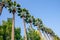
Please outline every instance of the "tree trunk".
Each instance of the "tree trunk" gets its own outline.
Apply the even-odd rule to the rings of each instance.
[[[13,13],[12,24],[12,35],[10,36],[12,36],[11,40],[14,40],[14,33],[15,21],[15,13]]]
[[[45,32],[43,32],[44,36],[45,36],[46,40],[48,40],[47,36],[46,36]]]
[[[52,35],[52,40],[54,40],[54,37]]]
[[[32,36],[31,35],[31,40],[35,40],[33,38],[32,32],[33,34],[32,23],[30,23],[31,34]]]
[[[32,23],[30,23],[30,29],[33,30],[32,27]]]
[[[49,33],[46,34],[49,40],[50,40],[50,38],[48,34]]]
[[[40,40],[42,40],[42,34],[40,30],[39,25],[37,26],[40,38]]]
[[[50,39],[51,40],[52,40],[52,38],[49,33],[48,35]]]
[[[54,40],[53,36],[50,34],[50,36],[51,40]]]
[[[24,29],[24,40],[28,40],[27,39],[26,27],[24,19],[24,17],[23,17]]]
[[[2,12],[3,7],[1,2],[0,4],[0,16]]]

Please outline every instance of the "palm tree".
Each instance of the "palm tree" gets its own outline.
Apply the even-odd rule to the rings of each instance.
[[[49,40],[50,40],[50,38],[49,34],[52,33],[50,28],[47,28],[46,26],[45,31],[45,32]]]
[[[30,26],[32,31],[32,25],[34,18],[34,16],[31,16],[29,20]]]
[[[32,37],[33,30],[32,25],[34,17],[29,14],[28,13],[25,20],[27,24],[28,23],[31,25],[29,26],[31,30],[31,40],[33,40],[33,35]]]
[[[44,29],[45,35],[46,37],[47,35],[46,39],[49,40],[50,40],[50,39],[46,30],[48,29],[46,27],[42,28]]]
[[[47,40],[48,40],[47,35],[46,37],[45,28],[47,27],[42,26],[44,27],[41,27],[42,32],[44,35],[46,39]]]
[[[9,12],[13,14],[12,21],[12,36],[11,40],[14,40],[14,31],[15,23],[15,19],[16,7],[17,5],[15,0],[14,2],[8,1],[9,3],[7,4],[9,4],[8,8]]]
[[[41,40],[42,40],[42,34],[40,30],[41,26],[42,28],[42,23],[41,19],[38,18],[34,20],[33,23],[34,26],[37,26],[37,29],[39,33],[40,39]]]
[[[13,14],[12,21],[12,33],[11,37],[12,35],[11,40],[14,40],[14,33],[15,21],[15,14],[17,10],[17,7],[20,11],[19,7],[20,9],[20,5],[15,3],[17,2],[15,0],[14,2],[8,1],[8,7],[7,5],[9,12]]]
[[[18,16],[19,16],[23,19],[24,27],[24,40],[27,40],[26,28],[25,20],[28,13],[28,9],[27,11],[25,8],[21,9],[20,13],[18,10],[19,13]]]
[[[48,28],[48,31],[47,31],[51,39],[52,40],[54,40],[53,36],[56,34],[51,30],[53,29]]]
[[[32,16],[29,14],[28,13],[25,20],[27,24],[28,23],[30,24],[30,28],[32,31],[32,25],[34,17],[35,16]]]

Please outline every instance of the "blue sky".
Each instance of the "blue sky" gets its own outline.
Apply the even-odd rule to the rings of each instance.
[[[16,0],[17,3],[20,3],[22,8],[25,8],[28,9],[31,15],[33,15],[35,18],[41,18],[44,24],[45,25],[50,28],[59,36],[60,36],[60,31],[59,30],[60,30],[60,18],[59,18],[60,17],[60,0]],[[2,12],[2,15],[0,16],[0,25],[2,20],[7,20],[7,16],[8,18],[13,16],[11,16],[12,14],[9,14],[8,10],[4,8]],[[15,24],[16,24],[15,26],[17,26],[17,27],[21,27],[22,30],[22,35],[23,35],[23,29],[24,27],[23,27],[22,19],[21,18],[17,16],[17,13],[15,18],[16,20],[15,20]],[[20,21],[20,22],[19,22]],[[22,26],[22,27],[21,26]]]

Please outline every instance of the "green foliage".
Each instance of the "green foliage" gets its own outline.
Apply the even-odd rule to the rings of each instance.
[[[21,8],[17,8],[17,12],[19,13],[18,16],[20,16],[20,14],[22,11],[22,9]]]
[[[0,25],[0,40],[11,40],[11,36],[12,26],[12,19],[10,18],[9,17],[7,21],[2,21],[2,25]],[[20,28],[15,28],[15,40],[22,40],[23,39],[21,35],[20,36],[21,31]]]
[[[38,31],[34,30],[35,29],[31,30],[30,28],[28,28],[27,37],[28,35],[28,40],[40,40],[40,39]]]
[[[1,25],[0,28],[0,36],[3,35],[3,30]]]
[[[56,35],[54,35],[54,40],[60,40],[60,38]]]
[[[22,19],[22,17],[26,18],[28,11],[27,9],[23,8],[18,8],[18,17],[19,15]]]
[[[22,38],[20,34],[21,32],[20,28],[15,28],[15,40],[20,40]]]
[[[13,4],[15,7],[17,5],[15,0]]]
[[[19,4],[17,4],[17,7],[21,7],[21,5]]]

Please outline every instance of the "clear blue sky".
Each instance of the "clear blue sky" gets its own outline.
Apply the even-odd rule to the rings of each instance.
[[[59,17],[60,17],[60,0],[16,0],[17,3],[20,3],[22,8],[25,8],[28,9],[31,15],[35,16],[36,18],[41,18],[43,22],[48,27],[51,28],[57,35],[60,36],[60,18]],[[13,17],[11,16],[12,14],[9,14],[8,10],[4,8],[1,16],[0,16],[0,25],[2,20],[7,20],[7,17]],[[23,25],[22,25],[23,23],[22,23],[22,19],[21,19],[16,15],[16,18],[15,19],[16,19],[16,22],[15,22],[16,25],[14,25],[18,27],[20,26],[22,28],[22,32],[23,32]],[[19,22],[19,21],[21,21]],[[23,35],[23,33],[22,34]],[[22,27],[21,26],[22,26]]]

